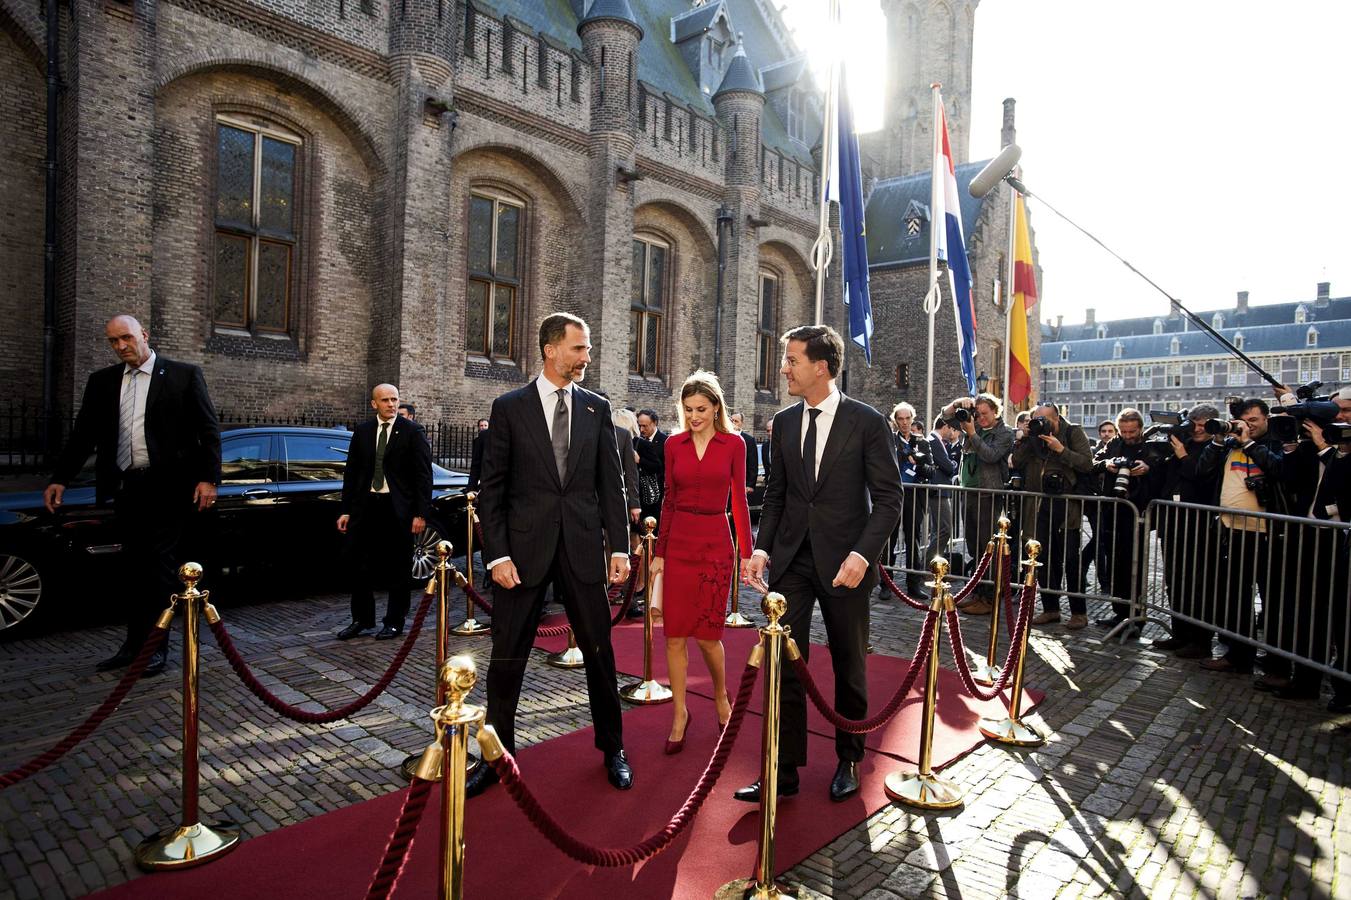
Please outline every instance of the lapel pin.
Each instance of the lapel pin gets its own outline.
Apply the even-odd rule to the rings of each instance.
[[[588,412],[593,413],[595,412],[594,408],[590,406],[587,406],[586,408]]]

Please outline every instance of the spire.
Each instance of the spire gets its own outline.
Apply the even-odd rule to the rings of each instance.
[[[578,33],[589,23],[601,20],[613,20],[622,22],[635,28],[639,33],[640,41],[644,33],[628,0],[595,0],[587,14],[581,19],[578,25]]]
[[[763,86],[758,72],[751,64],[746,55],[742,33],[738,33],[737,48],[718,89],[712,96],[714,101],[723,93],[734,91],[745,91],[763,95]]]

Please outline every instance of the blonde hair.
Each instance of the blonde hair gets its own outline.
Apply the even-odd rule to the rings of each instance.
[[[634,412],[624,408],[616,407],[612,409],[612,420],[613,424],[625,428],[635,437],[639,435],[639,430],[636,416]]]
[[[677,405],[677,414],[681,431],[687,430],[684,412],[684,401],[692,396],[698,395],[704,397],[717,407],[717,413],[713,422],[715,431],[722,433],[732,433],[730,421],[722,389],[719,380],[715,374],[702,370],[697,370],[684,381],[680,394],[680,401]]]

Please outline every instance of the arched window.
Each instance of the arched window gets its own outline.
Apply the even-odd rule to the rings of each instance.
[[[1307,320],[1307,311],[1304,305],[1300,304],[1295,311],[1295,316],[1294,320],[1295,324],[1305,324]]]
[[[517,198],[487,189],[476,189],[470,194],[468,220],[465,348],[471,354],[497,359],[514,358],[516,348],[513,337],[521,306],[525,212],[525,204]]]
[[[1070,348],[1067,346],[1062,346],[1061,351],[1061,361],[1065,362],[1069,361],[1070,357]]]
[[[1163,334],[1164,325],[1163,320],[1156,318],[1153,323],[1152,334]]]
[[[1234,337],[1232,342],[1237,349],[1242,350],[1244,347],[1244,336],[1241,332],[1237,332]]]
[[[216,165],[212,294],[212,320],[218,328],[276,335],[290,333],[295,321],[295,296],[298,288],[300,216],[302,138],[286,129],[243,116],[219,116],[216,121]]]
[[[1218,330],[1224,328],[1224,315],[1220,312],[1216,312],[1212,318],[1212,328]]]
[[[1113,359],[1122,359],[1124,348],[1122,343],[1119,341],[1114,344],[1113,351]]]
[[[1107,335],[1107,327],[1103,324],[1098,324],[1096,331],[1096,337],[1099,339],[1104,339]]]
[[[1311,347],[1316,347],[1318,344],[1318,332],[1316,328],[1310,325],[1306,333],[1306,346]]]
[[[1178,355],[1180,352],[1180,342],[1178,338],[1175,337],[1170,340],[1170,355]]]
[[[759,273],[759,307],[757,317],[757,357],[756,386],[757,390],[774,391],[777,384],[778,370],[778,312],[780,293],[780,280],[773,272],[761,269]]]
[[[663,239],[650,235],[637,235],[633,240],[633,280],[630,324],[630,352],[629,369],[632,374],[660,377],[663,371],[663,329],[670,291],[672,246]]]

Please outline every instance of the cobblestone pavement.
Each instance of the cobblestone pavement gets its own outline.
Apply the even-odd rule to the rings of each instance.
[[[1347,791],[1348,725],[1312,703],[1285,703],[1250,689],[1248,678],[1214,675],[1137,644],[1105,644],[1092,629],[1073,633],[1056,627],[1034,630],[1028,682],[1049,695],[1032,722],[1052,736],[1045,746],[1029,752],[985,745],[944,772],[963,789],[967,804],[956,812],[923,814],[887,806],[787,873],[806,895],[887,900],[894,897],[1180,897],[1351,896],[1351,793]],[[176,663],[166,675],[145,681],[94,736],[57,764],[0,794],[0,897],[74,897],[136,876],[131,849],[146,835],[174,821],[178,806],[180,680]],[[403,786],[393,766],[427,743],[433,637],[426,632],[389,691],[350,721],[327,726],[295,725],[262,708],[238,681],[208,634],[202,653],[202,805],[204,817],[236,820],[248,838]],[[222,607],[235,642],[263,679],[291,703],[314,699],[327,707],[349,701],[377,679],[394,650],[388,643],[334,641],[331,634],[349,620],[344,594]],[[0,687],[0,772],[47,748],[101,701],[116,676],[92,673],[92,663],[115,650],[120,630],[103,625],[0,643],[4,677]],[[582,672],[531,665],[517,735],[523,745],[556,737],[589,722]],[[873,642],[878,652],[911,655],[921,616],[884,596],[873,599]],[[984,647],[989,619],[962,619],[970,646]],[[487,639],[451,638],[451,650],[483,648]]]

